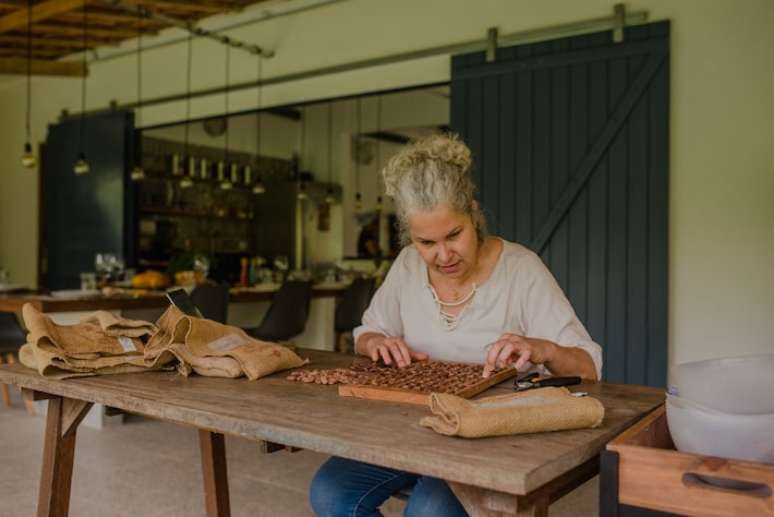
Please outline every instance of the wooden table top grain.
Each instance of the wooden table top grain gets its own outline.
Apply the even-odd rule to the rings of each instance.
[[[158,372],[112,375],[64,380],[47,379],[20,365],[2,365],[0,369],[0,382],[74,399],[98,403],[155,418],[220,433],[273,442],[376,464],[515,495],[527,494],[594,457],[604,448],[605,444],[663,402],[664,390],[645,386],[590,383],[574,387],[574,391],[586,391],[604,404],[606,412],[602,426],[592,429],[479,439],[468,439],[443,436],[419,425],[420,418],[429,414],[427,407],[338,396],[336,386],[326,386],[287,381],[285,371],[256,381],[195,376],[184,378],[173,372]],[[300,349],[301,356],[311,358],[313,368],[332,368],[349,366],[352,355]],[[506,393],[512,380],[486,391],[482,396]]]

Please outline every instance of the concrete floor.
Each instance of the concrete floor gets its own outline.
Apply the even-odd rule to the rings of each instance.
[[[192,429],[132,416],[123,423],[96,430],[81,426],[78,431],[70,510],[70,515],[77,517],[106,516],[149,517],[204,516],[204,508],[197,433]],[[307,500],[308,487],[314,473],[327,456],[308,451],[261,454],[254,442],[228,437],[226,443],[232,513],[233,517],[286,516],[312,516]],[[9,408],[0,407],[0,515],[7,517],[26,517],[35,514],[40,471],[44,426],[44,417],[29,417],[24,410],[17,390],[13,390],[14,406]],[[593,479],[551,506],[550,516],[597,516],[597,480]],[[386,516],[401,516],[403,503],[391,498],[382,509]]]

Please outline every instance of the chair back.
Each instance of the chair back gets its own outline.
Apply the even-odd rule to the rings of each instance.
[[[16,353],[21,346],[26,342],[26,333],[20,324],[15,314],[6,312],[0,312],[0,354],[11,353]]]
[[[308,281],[286,281],[274,295],[270,306],[259,327],[250,331],[251,336],[267,341],[279,341],[286,340],[303,332],[305,328],[309,314],[312,289],[312,284]]]
[[[229,294],[229,288],[227,284],[221,284],[207,283],[195,287],[191,294],[192,301],[197,306],[204,317],[223,324],[227,322]]]
[[[344,292],[336,309],[335,316],[335,331],[339,333],[344,332],[349,332],[361,324],[363,314],[368,307],[375,288],[375,280],[372,278],[356,278]]]

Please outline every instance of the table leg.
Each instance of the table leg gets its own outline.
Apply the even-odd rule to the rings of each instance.
[[[30,400],[28,398],[22,397],[22,400],[25,406],[27,413],[31,416],[35,416],[36,412],[35,410],[34,403]],[[7,360],[8,364],[16,364],[16,357],[12,354],[7,354]],[[20,393],[22,388],[19,388]]]
[[[2,397],[5,407],[10,407],[11,405],[10,393],[8,385],[4,384],[0,384],[0,391],[2,391]],[[3,364],[3,358],[0,354],[0,364]]]
[[[69,510],[70,493],[77,427],[93,404],[88,402],[58,397],[54,397],[49,400],[46,429],[44,441],[43,463],[40,483],[37,516],[42,517],[67,517]]]
[[[199,433],[206,506],[208,517],[229,517],[230,511],[224,435],[200,429]]]
[[[599,473],[599,457],[594,457],[589,460],[540,487],[526,495],[514,495],[453,482],[448,482],[450,487],[471,517],[517,516],[522,517],[547,517],[549,505],[592,478]]]

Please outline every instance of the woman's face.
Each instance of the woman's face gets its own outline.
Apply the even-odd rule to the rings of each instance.
[[[476,230],[470,216],[455,210],[445,205],[441,205],[430,211],[422,212],[411,212],[408,217],[409,232],[412,241],[426,263],[428,267],[449,278],[463,278],[474,269],[478,256],[478,239]]]

